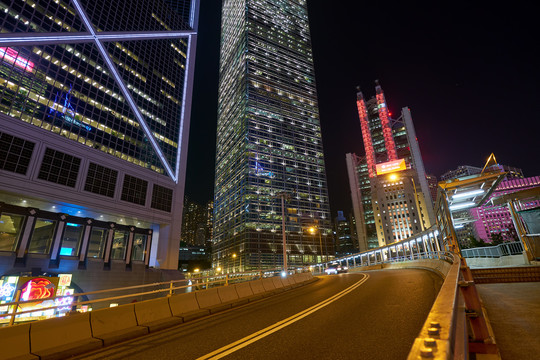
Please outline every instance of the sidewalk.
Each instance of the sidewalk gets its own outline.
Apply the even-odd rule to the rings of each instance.
[[[520,283],[477,284],[476,286],[483,302],[501,355],[502,360],[535,360],[540,358],[540,282],[522,282]]]

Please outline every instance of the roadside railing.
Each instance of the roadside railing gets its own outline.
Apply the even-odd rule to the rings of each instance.
[[[498,258],[503,256],[514,255],[521,255],[524,251],[522,243],[518,241],[519,242],[511,242],[500,244],[496,246],[491,246],[474,248],[470,249],[462,249],[461,252],[463,257],[468,258]]]
[[[160,297],[171,296],[175,294],[206,289],[219,286],[225,286],[236,283],[274,276],[281,274],[281,270],[267,270],[205,276],[193,274],[187,279],[176,280],[117,288],[107,289],[39,299],[25,300],[19,289],[15,294],[14,301],[2,305],[7,311],[0,314],[0,326],[10,326],[16,323],[39,320],[54,317],[63,316],[72,312],[81,312],[88,311],[89,306],[96,306],[96,309],[119,305],[125,303],[135,302]],[[47,315],[31,316],[36,313]]]

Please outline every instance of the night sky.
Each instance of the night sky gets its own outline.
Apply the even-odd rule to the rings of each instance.
[[[522,5],[480,7],[466,2],[436,2],[430,7],[410,7],[411,1],[394,7],[391,2],[321,1],[308,1],[308,3],[323,142],[332,218],[338,210],[351,211],[351,205],[345,160],[345,153],[364,154],[359,121],[356,109],[356,86],[360,86],[367,99],[375,95],[374,80],[379,79],[392,114],[397,118],[402,107],[408,106],[411,111],[426,171],[437,176],[460,165],[483,166],[490,153],[494,153],[499,163],[522,168],[526,177],[540,175],[538,106],[540,94],[540,74],[536,51],[538,44],[535,11]],[[201,4],[186,182],[186,195],[192,200],[202,204],[213,198],[214,177],[221,0],[202,0]]]

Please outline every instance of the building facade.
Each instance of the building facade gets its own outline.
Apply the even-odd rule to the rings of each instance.
[[[213,266],[225,269],[257,269],[282,267],[283,261],[283,229],[285,229],[288,263],[292,266],[309,264],[321,261],[323,255],[330,256],[331,228],[325,170],[306,0],[283,1],[232,0],[223,2],[222,23],[214,210]],[[308,228],[316,228],[315,234],[310,234]],[[282,211],[281,198],[286,199]]]
[[[360,249],[382,246],[409,237],[430,227],[434,222],[433,206],[428,183],[409,108],[403,108],[400,117],[396,119],[391,118],[382,88],[376,81],[376,97],[366,101],[361,91],[357,92],[357,104],[365,152],[364,158],[348,153],[346,158],[353,204],[354,215],[357,220],[357,229]]]
[[[455,170],[450,170],[441,175],[440,180],[441,181],[445,181],[457,178],[459,178],[472,175],[479,174],[482,172],[482,168],[466,165],[460,165],[462,166],[458,166]]]
[[[489,201],[485,205],[475,208],[469,210],[471,215],[474,219],[473,227],[475,236],[485,242],[514,241],[518,241],[518,239],[515,228],[513,224],[509,209],[505,206],[492,206]],[[518,178],[507,179],[501,182],[492,194],[490,198],[496,197],[523,190],[540,187],[540,176],[534,176],[536,177]],[[540,207],[540,200],[532,200],[523,204],[521,210],[525,210]]]
[[[355,229],[353,225],[352,216],[346,217],[342,211],[338,211],[338,215],[335,219],[335,246],[336,256],[340,257],[343,256],[360,252],[357,245],[357,240],[355,232]]]
[[[182,223],[182,230],[181,241],[187,246],[194,246],[198,247],[205,246],[208,238],[209,240],[209,233],[207,229],[207,207],[191,201],[186,197],[184,200],[184,207]]]
[[[0,275],[69,273],[80,290],[123,286],[144,281],[159,281],[162,271],[177,270],[186,161],[198,11],[198,1],[83,1],[28,1],[1,2],[0,78]]]

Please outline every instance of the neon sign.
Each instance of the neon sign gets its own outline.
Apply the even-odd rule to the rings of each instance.
[[[383,163],[377,164],[376,167],[376,171],[377,175],[380,175],[392,172],[406,170],[406,166],[405,161],[404,159],[399,159],[397,160],[391,161]]]
[[[33,71],[34,63],[27,59],[20,57],[18,52],[12,48],[6,47],[0,47],[0,56],[4,60],[24,70],[29,72]]]
[[[47,298],[53,296],[55,292],[55,286],[52,282],[47,279],[43,278],[34,278],[23,285],[21,293],[21,299],[25,301],[30,300],[34,300]]]
[[[10,300],[12,297],[14,293],[15,289],[15,285],[10,283],[4,283],[0,288],[0,298],[7,299],[5,300]]]
[[[70,85],[69,91],[65,94],[56,93],[55,98],[53,105],[49,107],[49,113],[53,115],[57,113],[57,116],[65,121],[80,127],[90,132],[92,129],[91,127],[79,121],[75,118],[76,114],[75,110],[72,105],[71,101],[71,97],[72,85]],[[57,110],[59,107],[63,107],[61,111]]]

